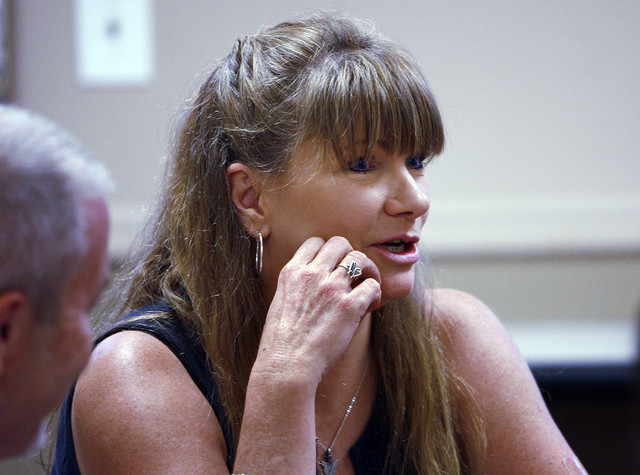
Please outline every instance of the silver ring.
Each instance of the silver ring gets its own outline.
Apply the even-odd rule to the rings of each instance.
[[[342,263],[338,266],[347,269],[347,273],[351,279],[353,279],[358,277],[363,274],[362,273],[362,269],[358,267],[356,261],[351,261],[353,262],[349,265]]]

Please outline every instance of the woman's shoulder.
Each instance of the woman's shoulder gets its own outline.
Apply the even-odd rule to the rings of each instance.
[[[137,377],[140,372],[148,373],[157,371],[163,368],[165,372],[179,373],[185,370],[178,363],[175,356],[168,346],[157,338],[147,333],[131,329],[123,329],[106,336],[99,341],[91,354],[88,364],[78,382],[79,387],[92,381],[92,376],[99,376],[100,380],[113,379],[110,384],[117,385],[126,384],[127,376]]]
[[[495,314],[486,304],[476,297],[463,291],[452,289],[431,289],[424,295],[428,303],[433,331],[446,342],[452,339],[458,345],[470,339],[469,343],[474,344],[487,337],[495,337],[497,333],[506,336],[506,330]]]
[[[492,376],[497,377],[507,371],[512,375],[519,374],[528,379],[529,369],[524,359],[502,323],[492,310],[478,298],[465,292],[452,289],[437,289],[429,291],[428,296],[431,310],[431,330],[441,343],[445,357],[454,371],[482,391],[485,382],[492,380]]]
[[[104,390],[111,391],[115,388],[134,391],[144,385],[131,383],[139,382],[143,375],[145,381],[152,381],[155,377],[162,378],[167,376],[176,377],[186,374],[184,364],[180,364],[179,353],[174,347],[178,345],[184,346],[190,344],[176,329],[175,319],[170,314],[148,310],[134,311],[121,319],[97,337],[95,347],[83,372],[77,383],[76,393],[81,392],[83,387],[91,387],[92,391]]]
[[[458,320],[468,314],[488,310],[488,307],[478,298],[470,294],[460,290],[449,288],[436,288],[425,291],[425,298],[437,318],[439,323],[452,323],[452,320]]]
[[[211,465],[226,469],[226,446],[217,417],[211,417],[211,406],[179,359],[169,347],[153,335],[140,331],[124,330],[108,336],[96,346],[85,370],[77,382],[72,407],[73,435],[80,467],[96,468],[96,473],[135,472],[141,463],[148,472],[154,467],[165,469],[181,461],[193,468]],[[199,443],[186,443],[194,437]]]
[[[98,343],[91,355],[87,365],[77,382],[74,394],[73,409],[74,415],[82,414],[81,418],[73,417],[78,423],[87,427],[94,423],[96,431],[100,433],[104,423],[134,427],[139,424],[147,424],[146,417],[157,417],[163,413],[171,414],[182,397],[191,393],[196,397],[203,397],[178,359],[166,345],[151,335],[140,331],[124,330],[111,335]],[[100,437],[107,435],[104,431]]]

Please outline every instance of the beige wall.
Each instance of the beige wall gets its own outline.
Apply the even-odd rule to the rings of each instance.
[[[51,117],[80,138],[113,171],[119,189],[111,201],[115,233],[111,251],[118,255],[125,250],[154,196],[173,117],[192,88],[196,76],[211,60],[226,53],[236,35],[249,34],[294,12],[317,7],[335,7],[373,20],[380,28],[405,44],[423,64],[440,103],[448,131],[448,149],[431,170],[433,208],[424,239],[434,256],[437,280],[443,285],[462,288],[480,296],[492,306],[515,334],[532,322],[544,326],[566,321],[576,329],[594,322],[603,327],[629,329],[640,304],[640,133],[640,47],[640,30],[637,26],[639,2],[616,0],[607,2],[502,0],[482,2],[387,0],[234,2],[156,0],[154,10],[155,77],[149,87],[125,90],[83,90],[74,79],[73,1],[16,0],[14,5],[15,102]],[[543,336],[532,351],[548,344]]]
[[[640,4],[631,1],[591,2],[576,1],[400,2],[391,7],[387,1],[295,2],[231,2],[154,0],[155,78],[147,88],[83,90],[75,81],[73,1],[14,0],[15,102],[53,118],[76,135],[112,170],[119,188],[111,201],[114,223],[113,253],[120,254],[126,249],[154,195],[175,115],[192,89],[200,72],[215,58],[225,54],[236,36],[247,34],[298,11],[328,5],[371,19],[382,29],[406,45],[421,61],[438,96],[448,131],[448,148],[431,168],[432,212],[422,239],[441,266],[440,282],[474,291],[493,305],[505,321],[607,319],[631,321],[640,299],[640,193],[640,180],[640,114],[636,113],[640,97],[640,32],[634,20],[640,13]],[[528,295],[541,279],[546,288]],[[589,304],[597,294],[600,306]],[[584,282],[585,271],[592,280]]]
[[[617,0],[609,2],[504,0],[487,2],[407,1],[391,5],[386,1],[324,1],[232,2],[155,0],[154,17],[156,75],[151,86],[139,89],[84,90],[75,83],[73,1],[19,0],[15,4],[16,102],[52,117],[81,138],[114,171],[119,189],[113,200],[116,229],[113,251],[124,249],[153,195],[167,145],[171,120],[189,92],[199,71],[228,50],[235,36],[249,34],[296,11],[330,5],[370,19],[409,48],[424,66],[440,103],[448,131],[448,149],[431,170],[433,194],[432,224],[426,237],[436,251],[468,254],[479,250],[524,252],[620,249],[637,253],[640,247],[640,192],[637,186],[640,168],[636,153],[640,148],[640,118],[636,107],[640,97],[640,33],[634,20],[640,13],[640,3]]]
[[[640,278],[624,269],[640,267],[640,174],[640,114],[636,113],[640,97],[640,31],[634,21],[640,11],[638,2],[527,1],[457,2],[403,2],[390,7],[388,1],[334,1],[334,7],[371,19],[382,29],[409,47],[424,66],[438,96],[448,131],[448,149],[431,168],[432,212],[423,240],[442,265],[445,284],[467,288],[493,300],[492,291],[505,297],[496,301],[505,320],[562,318],[579,320],[587,314],[582,304],[596,292],[607,305],[589,318],[631,319],[640,298]],[[111,202],[114,219],[113,253],[123,253],[153,198],[175,115],[205,66],[228,50],[235,36],[251,33],[297,11],[328,4],[315,1],[271,2],[154,1],[155,76],[148,88],[83,90],[75,81],[73,2],[14,1],[15,101],[54,119],[79,137],[111,169],[119,187]],[[514,283],[541,275],[528,269],[543,272],[549,288],[541,298],[555,309],[542,311],[525,295],[528,285]],[[585,288],[580,267],[571,266],[583,258],[595,280]],[[490,273],[489,286],[476,287],[476,273]]]

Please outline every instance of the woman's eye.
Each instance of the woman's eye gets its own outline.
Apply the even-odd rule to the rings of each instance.
[[[372,171],[375,167],[373,161],[367,158],[363,157],[359,157],[358,159],[348,162],[348,166],[349,170],[354,172],[361,173],[366,173]]]
[[[417,156],[413,156],[411,157],[406,158],[406,163],[407,167],[413,169],[417,170],[421,170],[425,167],[426,159],[422,157]]]

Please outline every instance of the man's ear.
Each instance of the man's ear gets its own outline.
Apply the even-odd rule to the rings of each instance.
[[[227,167],[227,180],[232,201],[238,212],[246,229],[251,235],[256,237],[259,230],[265,238],[269,231],[269,227],[266,219],[265,212],[261,204],[262,182],[256,171],[245,165],[240,163],[233,163]]]
[[[29,318],[33,318],[32,312],[32,308],[26,295],[20,291],[7,291],[0,294],[0,380],[6,369],[7,362],[11,357],[13,352],[21,349],[16,347],[21,339],[20,333],[25,330],[25,326]]]

